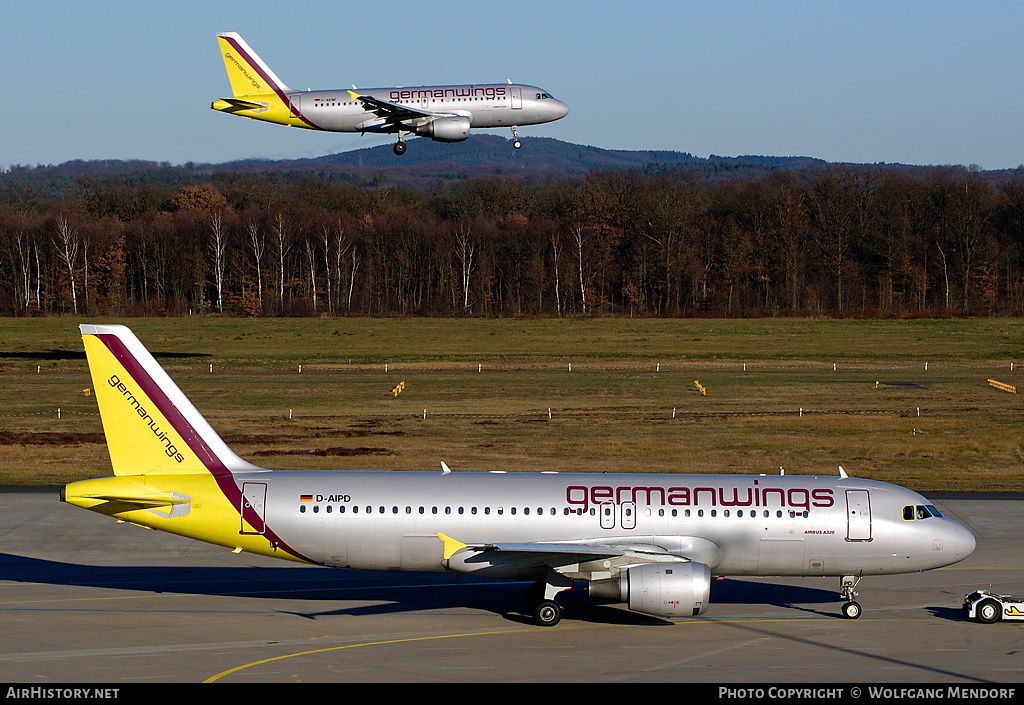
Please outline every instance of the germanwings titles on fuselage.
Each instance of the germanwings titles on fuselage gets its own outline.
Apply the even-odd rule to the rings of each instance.
[[[540,625],[556,625],[563,613],[556,594],[582,580],[595,598],[627,603],[632,610],[667,618],[697,616],[708,610],[711,575],[823,575],[839,577],[845,617],[860,615],[854,587],[862,576],[922,571],[956,563],[974,551],[974,537],[966,528],[944,517],[918,493],[890,484],[841,476],[775,476],[533,473],[268,471],[234,455],[131,331],[120,325],[82,325],[82,333],[115,475],[67,484],[62,500],[122,520],[243,551],[329,566],[388,571],[451,572],[533,581],[526,594],[531,614]]]

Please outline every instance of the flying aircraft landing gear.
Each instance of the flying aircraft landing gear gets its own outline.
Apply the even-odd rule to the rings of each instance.
[[[842,612],[845,619],[857,619],[861,614],[862,610],[860,605],[854,599],[858,593],[854,591],[862,577],[852,576],[843,576],[841,579],[841,593],[844,603],[842,607]]]
[[[513,145],[515,149],[520,149],[523,143],[519,140],[518,133],[518,129],[517,125],[512,127],[513,141]]]
[[[394,154],[398,156],[402,156],[406,151],[407,147],[403,139],[400,135],[399,140],[393,147]]]

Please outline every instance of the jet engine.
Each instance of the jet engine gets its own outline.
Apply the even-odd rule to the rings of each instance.
[[[425,125],[416,128],[416,135],[430,138],[435,141],[446,142],[458,142],[468,139],[471,121],[469,117],[463,116],[449,116],[435,119]]]
[[[690,562],[686,563],[650,563],[625,569],[615,578],[589,582],[589,594],[593,597],[627,603],[630,610],[658,616],[669,617],[695,616],[703,614],[708,607],[711,579],[710,567],[704,563]]]

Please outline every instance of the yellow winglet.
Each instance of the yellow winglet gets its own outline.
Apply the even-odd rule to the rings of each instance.
[[[347,91],[351,97],[352,100],[355,101],[359,99],[359,94],[354,91],[350,90],[347,90]]]
[[[467,547],[466,545],[452,538],[440,533],[435,534],[444,542],[444,549],[443,556],[444,560],[448,560],[453,555],[460,550]]]

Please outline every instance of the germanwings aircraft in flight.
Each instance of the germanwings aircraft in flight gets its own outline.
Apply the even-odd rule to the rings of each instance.
[[[414,134],[442,142],[466,141],[471,128],[511,127],[516,150],[522,146],[517,133],[520,126],[547,123],[568,115],[568,106],[540,88],[521,84],[446,85],[436,86],[297,91],[285,85],[236,32],[224,32],[217,35],[232,90],[232,97],[215,100],[210,106],[215,110],[294,127],[337,132],[398,134],[398,141],[394,147],[395,155],[402,155],[406,152],[405,135]]]
[[[666,618],[701,616],[708,608],[711,576],[838,576],[846,618],[860,616],[855,589],[862,576],[915,572],[949,565],[965,559],[976,547],[971,531],[940,514],[923,496],[899,486],[849,477],[736,475],[498,473],[440,472],[272,471],[251,464],[232,452],[131,331],[118,325],[81,325],[82,332],[114,475],[70,483],[61,490],[61,500],[117,519],[242,551],[320,565],[376,571],[449,572],[532,581],[525,594],[533,617],[539,625],[557,625],[563,613],[555,595],[584,580],[592,597],[628,604],[629,609]]]

